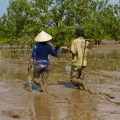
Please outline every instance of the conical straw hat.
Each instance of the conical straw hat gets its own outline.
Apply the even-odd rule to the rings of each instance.
[[[52,36],[47,33],[43,31],[41,31],[34,39],[35,41],[40,42],[44,42],[48,41],[52,39]]]

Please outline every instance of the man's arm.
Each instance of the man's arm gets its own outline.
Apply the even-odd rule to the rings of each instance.
[[[67,51],[71,53],[72,54],[73,54],[70,48],[66,47],[67,46],[63,46],[62,48]]]

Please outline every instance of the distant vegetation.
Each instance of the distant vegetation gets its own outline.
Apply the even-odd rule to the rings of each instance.
[[[118,4],[114,5],[108,4],[108,0],[9,0],[9,5],[7,8],[7,14],[4,14],[0,19],[0,44],[7,44],[5,43],[12,45],[23,46],[27,45],[32,46],[34,42],[34,38],[39,32],[43,30],[47,32],[53,36],[53,41],[52,39],[53,44],[61,45],[65,44],[69,45],[69,44],[75,37],[75,30],[78,26],[79,27],[83,28],[85,31],[85,38],[87,39],[91,39],[95,41],[95,43],[100,43],[102,39],[111,39],[120,40],[120,16],[119,14],[120,8]]]

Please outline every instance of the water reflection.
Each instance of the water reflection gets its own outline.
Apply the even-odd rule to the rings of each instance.
[[[39,95],[37,94],[38,95],[33,95],[33,93],[32,92],[28,92],[29,104],[29,115],[31,120],[51,120],[51,117],[50,104],[48,95],[45,93],[39,93]]]
[[[50,120],[51,116],[50,106],[49,99],[48,95],[45,93],[40,94],[42,95],[36,95],[34,98],[34,104],[35,116],[37,120]]]
[[[95,114],[93,118],[94,111],[90,110],[91,107],[96,108],[96,103],[92,101],[91,95],[88,93],[83,91],[79,91],[78,90],[71,92],[71,101],[73,101],[72,106],[72,110],[70,109],[68,109],[72,111],[69,111],[70,116],[73,115],[74,115],[73,119],[71,120],[94,120],[95,118]]]

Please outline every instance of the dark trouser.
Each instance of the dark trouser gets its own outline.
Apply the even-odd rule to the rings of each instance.
[[[85,66],[80,67],[76,66],[71,66],[71,69],[70,80],[74,86],[78,87],[78,89],[82,89],[87,90],[87,88],[84,81],[85,72],[84,71]]]
[[[49,67],[39,67],[41,68],[38,67],[34,67],[33,80],[34,83],[40,86],[42,91],[44,92],[47,91],[48,78],[49,74]],[[41,77],[41,78],[40,79],[40,77]]]

